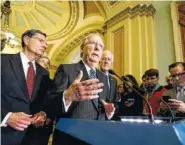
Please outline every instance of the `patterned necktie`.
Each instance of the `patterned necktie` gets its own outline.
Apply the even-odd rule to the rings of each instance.
[[[185,97],[184,92],[184,88],[179,88],[178,93],[178,98],[177,96],[178,100],[183,100],[184,95]]]
[[[27,86],[29,97],[31,98],[33,90],[34,81],[35,77],[35,73],[32,62],[28,62],[29,65],[27,75],[27,80],[26,78],[27,82]]]
[[[89,78],[91,79],[95,79],[96,77],[96,73],[94,69],[91,69],[89,73]],[[92,100],[94,100],[96,106],[98,107],[98,98]]]
[[[90,71],[89,78],[91,79],[95,79],[96,78],[96,74],[95,70],[91,69]]]

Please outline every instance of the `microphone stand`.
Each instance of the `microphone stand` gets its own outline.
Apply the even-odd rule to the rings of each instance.
[[[114,75],[118,77],[121,81],[125,83],[134,91],[140,96],[142,97],[142,100],[143,98],[145,102],[146,102],[149,109],[150,114],[149,114],[148,118],[149,116],[149,121],[154,124],[154,117],[152,111],[152,109],[149,103],[143,96],[143,95],[134,88],[126,81],[119,76],[115,73],[112,71],[113,72],[109,71],[109,73]]]
[[[129,82],[136,88],[143,93],[147,93],[146,92],[144,89],[140,88],[129,79],[127,77],[123,76],[123,77],[124,78],[120,77],[127,82],[128,81]],[[118,76],[117,75],[117,77],[118,77]]]

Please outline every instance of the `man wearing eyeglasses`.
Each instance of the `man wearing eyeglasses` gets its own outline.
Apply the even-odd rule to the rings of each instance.
[[[40,142],[42,138],[40,132],[42,128],[38,128],[33,125],[37,122],[37,116],[34,115],[40,111],[41,105],[44,99],[45,93],[48,87],[49,75],[47,71],[35,62],[36,57],[42,56],[47,47],[46,34],[38,30],[33,29],[25,31],[22,35],[22,45],[23,51],[17,54],[2,54],[1,57],[1,137],[2,145],[44,145]]]
[[[113,103],[107,103],[108,99],[108,86],[105,74],[100,71],[96,68],[99,63],[104,47],[102,39],[98,33],[91,33],[86,36],[82,42],[81,47],[81,56],[82,60],[77,63],[71,64],[64,64],[60,65],[57,71],[54,79],[54,83],[53,87],[49,90],[48,94],[48,98],[44,104],[43,110],[48,116],[52,115],[57,116],[56,122],[61,118],[87,119],[90,120],[105,120],[106,117],[110,119],[113,115],[115,109]],[[53,145],[76,145],[87,144],[84,142],[82,142],[66,134],[55,129],[53,139]]]
[[[185,117],[185,63],[183,62],[177,62],[170,65],[169,66],[169,71],[171,75],[174,88],[171,89],[166,91],[163,95],[163,99],[164,97],[165,96],[169,96],[170,99],[166,100],[166,101],[170,107],[171,107],[172,111],[176,117]],[[160,112],[164,115],[169,115],[168,109],[166,105],[162,102],[161,101],[160,108]]]

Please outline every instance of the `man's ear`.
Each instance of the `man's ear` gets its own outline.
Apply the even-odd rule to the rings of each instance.
[[[24,36],[23,39],[24,44],[27,45],[28,45],[30,38],[28,36]]]

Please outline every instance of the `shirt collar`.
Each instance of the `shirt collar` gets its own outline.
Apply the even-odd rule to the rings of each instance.
[[[106,72],[102,71],[106,76],[110,76],[109,75],[108,71],[104,71]]]
[[[182,90],[180,89],[184,89],[185,91],[185,86],[181,87],[177,86],[177,91]]]
[[[153,89],[153,91],[155,91],[161,86],[158,84],[157,83]]]
[[[88,73],[89,73],[92,68],[96,73],[96,69],[94,68],[89,67],[82,59],[82,63],[83,62]]]
[[[22,52],[20,52],[20,56],[22,61],[22,63],[28,64],[28,62],[32,62],[34,66],[35,64],[35,60],[31,61],[28,59],[26,55]]]

